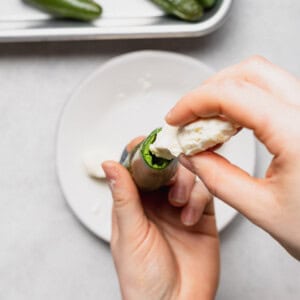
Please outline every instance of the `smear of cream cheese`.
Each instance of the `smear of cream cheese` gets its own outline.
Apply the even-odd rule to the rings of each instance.
[[[114,151],[113,146],[112,149],[111,149],[107,147],[99,147],[99,148],[85,152],[83,156],[83,161],[86,171],[88,175],[94,178],[103,179],[105,179],[105,174],[101,166],[102,163],[107,160],[112,160],[119,161],[120,157],[120,152],[118,151]]]
[[[182,153],[186,155],[192,155],[206,150],[214,146],[225,142],[236,133],[239,127],[238,125],[218,118],[206,118],[194,122],[182,127],[176,127],[165,124],[162,129],[157,135],[155,142],[150,146],[150,150],[155,156],[170,159],[177,157]]]

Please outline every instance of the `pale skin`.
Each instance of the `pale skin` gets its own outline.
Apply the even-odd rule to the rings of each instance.
[[[184,96],[167,115],[166,121],[172,125],[183,125],[197,119],[209,116],[221,115],[232,121],[252,130],[257,138],[262,142],[273,156],[272,161],[267,170],[264,178],[254,178],[222,157],[212,152],[206,152],[190,157],[182,157],[180,162],[200,177],[210,192],[239,211],[255,224],[262,228],[272,236],[292,255],[299,260],[300,256],[300,107],[300,83],[298,79],[261,57],[255,56],[239,64],[224,70],[208,80],[198,88]]]
[[[111,247],[120,283],[123,299],[213,299],[217,288],[219,273],[219,243],[210,193],[216,196],[239,211],[255,224],[265,230],[281,244],[295,258],[300,260],[300,83],[298,79],[263,58],[256,56],[224,70],[209,79],[198,88],[184,96],[167,115],[166,120],[169,124],[179,126],[200,118],[215,116],[221,116],[252,130],[257,138],[262,142],[273,156],[272,162],[267,170],[264,178],[255,178],[212,151],[207,151],[192,157],[180,157],[180,161],[185,168],[181,167],[174,182],[168,187],[151,194],[139,193],[127,170],[115,162],[109,161],[102,165],[110,184],[114,201],[113,210],[113,222]],[[200,177],[202,181],[195,183],[193,173]]]
[[[169,185],[156,192],[142,193],[138,191],[128,171],[118,163],[111,161],[103,163],[103,168],[109,181],[113,197],[113,219],[111,248],[120,284],[123,299],[133,300],[196,299],[214,299],[218,283],[219,273],[219,241],[216,227],[212,197],[201,182],[195,182],[195,176],[183,167],[179,168],[177,175]],[[134,140],[129,146],[129,151],[136,144],[138,140]]]

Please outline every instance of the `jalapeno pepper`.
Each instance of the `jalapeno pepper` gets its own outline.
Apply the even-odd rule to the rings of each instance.
[[[42,10],[54,15],[60,17],[75,19],[83,21],[91,21],[99,17],[102,13],[102,9],[100,5],[95,2],[91,0],[24,0],[28,3],[37,7]]]
[[[199,2],[198,0],[151,0],[159,6],[167,13],[175,16],[181,19],[188,21],[196,21],[200,20],[203,15],[203,10],[202,6]]]
[[[160,128],[153,131],[144,141],[139,144],[129,153],[126,151],[122,153],[121,161],[122,165],[128,169],[132,176],[135,182],[140,189],[145,191],[149,191],[158,189],[168,183],[175,174],[177,169],[178,163],[177,159],[168,160],[166,159],[157,157],[150,152],[150,145],[155,141],[157,133],[162,129]]]
[[[203,7],[203,8],[207,9],[211,8],[216,4],[216,0],[198,0],[198,1]]]

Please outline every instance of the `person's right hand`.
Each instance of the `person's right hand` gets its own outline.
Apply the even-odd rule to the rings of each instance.
[[[178,126],[183,125],[202,117],[221,115],[243,126],[253,130],[256,136],[267,148],[269,152],[273,155],[273,159],[263,179],[253,177],[215,153],[207,151],[191,157],[180,157],[181,162],[200,177],[210,192],[230,205],[249,218],[252,222],[266,230],[286,248],[288,252],[300,260],[300,83],[298,79],[261,57],[253,57],[237,65],[224,70],[214,76],[198,88],[184,96],[167,115],[166,120],[169,124]]]

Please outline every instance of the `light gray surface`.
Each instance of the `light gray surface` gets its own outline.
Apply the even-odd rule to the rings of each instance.
[[[231,17],[223,28],[206,38],[179,40],[129,41],[37,44],[13,44],[0,46],[0,248],[0,299],[59,299],[67,300],[96,299],[119,299],[118,285],[108,246],[97,239],[81,226],[66,205],[59,188],[55,173],[55,132],[60,113],[68,97],[77,84],[99,65],[114,55],[140,49],[153,49],[177,51],[196,57],[217,69],[238,61],[254,53],[260,53],[294,73],[300,76],[300,43],[298,38],[300,2],[295,0],[286,2],[276,1],[241,0],[234,2]],[[300,299],[300,265],[286,254],[267,234],[256,228],[243,218],[239,216],[222,235],[222,274],[217,299],[285,299]],[[257,174],[261,176],[265,170],[269,157],[262,147],[258,146]]]

